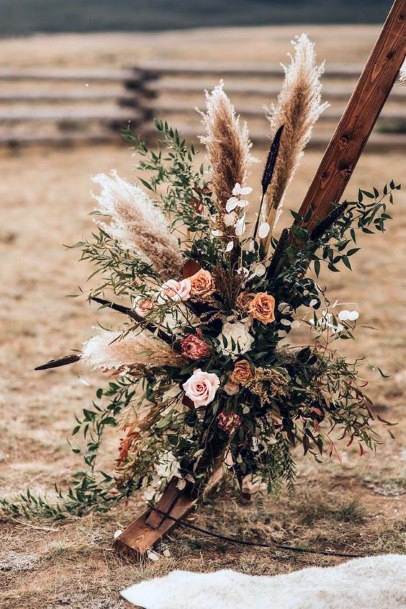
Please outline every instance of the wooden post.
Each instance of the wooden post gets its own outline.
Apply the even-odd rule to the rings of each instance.
[[[181,492],[177,487],[178,479],[174,478],[168,485],[161,498],[156,505],[159,510],[159,512],[149,509],[127,527],[123,533],[114,541],[114,548],[119,554],[125,558],[139,558],[146,554],[148,550],[173,528],[177,523],[173,520],[165,517],[160,512],[164,512],[173,518],[177,519],[181,519],[188,515],[195,505],[195,500],[192,496],[190,484]]]
[[[302,218],[311,208],[312,214],[307,226],[311,229],[330,212],[333,204],[339,200],[352,173],[368,138],[393,85],[405,56],[405,45],[406,37],[405,16],[406,0],[396,0],[385,23],[381,33],[334,135],[329,145],[300,210]],[[147,510],[120,535],[114,544],[120,554],[141,556],[177,524],[158,512]],[[195,499],[189,486],[180,492],[177,488],[176,480],[172,480],[157,505],[159,510],[179,519],[187,515],[195,505]]]
[[[339,201],[352,174],[376,121],[397,77],[405,56],[406,44],[406,0],[396,0],[393,5],[374,48],[362,73],[345,111],[331,140],[299,211],[300,217],[305,217],[310,208],[312,214],[306,226],[310,231],[332,211],[333,204]]]

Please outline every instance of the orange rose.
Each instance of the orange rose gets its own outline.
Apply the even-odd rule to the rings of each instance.
[[[242,292],[238,295],[237,300],[237,302],[236,300],[238,306],[247,311],[250,304],[250,303],[254,297],[256,295],[252,293]]]
[[[251,380],[253,379],[253,373],[250,365],[247,360],[241,360],[236,362],[234,369],[230,376],[231,382],[244,386]]]
[[[248,307],[248,311],[252,317],[260,321],[265,324],[272,323],[275,319],[274,311],[275,309],[275,301],[274,297],[268,294],[263,292],[258,292],[254,297],[249,303]]]
[[[191,283],[191,296],[200,298],[208,296],[215,292],[215,285],[211,273],[208,271],[201,269],[197,273],[193,275],[189,278]]]

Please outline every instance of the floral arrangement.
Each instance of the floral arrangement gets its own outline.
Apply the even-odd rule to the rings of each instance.
[[[145,172],[137,187],[116,174],[96,176],[96,229],[89,239],[76,244],[83,260],[90,260],[101,282],[89,294],[90,300],[121,314],[123,323],[116,330],[102,329],[84,345],[81,353],[47,363],[43,369],[77,361],[103,372],[108,378],[107,387],[99,389],[92,408],[84,409],[72,434],[85,433],[86,449],[72,449],[83,454],[88,470],[77,474],[75,483],[63,500],[69,511],[79,511],[93,504],[101,510],[141,488],[148,498],[156,497],[174,476],[180,489],[190,483],[199,497],[217,471],[231,476],[244,494],[252,494],[263,488],[276,492],[285,481],[291,488],[295,478],[294,448],[298,446],[321,462],[323,455],[337,454],[336,441],[356,442],[362,455],[365,447],[373,448],[379,437],[372,426],[372,402],[363,389],[365,383],[359,372],[364,361],[348,361],[336,350],[339,341],[353,338],[360,312],[330,302],[318,279],[322,266],[337,272],[341,264],[351,269],[350,258],[358,251],[357,234],[383,232],[397,185],[392,182],[380,190],[360,191],[356,201],[333,205],[330,215],[309,230],[309,218],[293,213],[293,224],[276,235],[275,228],[287,189],[319,115],[328,105],[321,102],[321,66],[316,65],[313,45],[304,34],[294,42],[294,50],[277,103],[268,110],[271,145],[265,164],[258,201],[250,184],[251,144],[246,125],[241,124],[221,84],[207,95],[201,142],[206,147],[208,167],[198,164],[198,152],[165,122],[155,121],[163,145],[151,151],[127,130],[126,136],[134,145],[140,158],[138,169]],[[96,471],[96,455],[107,427],[117,428],[122,436],[114,475]],[[46,507],[50,514],[63,509]],[[44,510],[46,502],[34,499]],[[33,501],[29,494],[24,509]]]

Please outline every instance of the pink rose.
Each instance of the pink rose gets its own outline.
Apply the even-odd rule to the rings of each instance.
[[[183,384],[183,388],[187,397],[191,400],[196,408],[206,405],[213,401],[218,388],[220,384],[220,380],[217,374],[205,372],[200,369],[196,369],[191,377]]]
[[[229,435],[231,435],[241,424],[241,419],[239,415],[235,413],[229,413],[221,412],[217,418],[217,422],[220,429]]]
[[[154,303],[152,300],[145,298],[140,298],[136,303],[135,312],[141,317],[145,317],[154,307]]]
[[[192,334],[190,334],[181,340],[182,354],[186,357],[193,360],[198,360],[207,357],[211,354],[211,350],[208,344],[203,340],[197,336]]]
[[[175,301],[173,302],[185,301],[189,299],[191,290],[191,282],[189,278],[178,281],[171,279],[165,282],[162,286],[160,291],[159,300],[162,303],[166,302],[168,299]]]

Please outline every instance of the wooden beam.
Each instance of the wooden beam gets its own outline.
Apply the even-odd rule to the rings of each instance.
[[[125,530],[114,542],[114,548],[119,554],[125,558],[139,558],[146,554],[160,539],[176,526],[176,522],[151,509],[149,509],[128,526]],[[175,478],[170,482],[161,498],[156,505],[160,512],[164,512],[176,519],[182,519],[195,507],[195,499],[191,496],[190,487],[180,490],[177,487],[178,480]]]
[[[310,187],[299,211],[300,216],[305,217],[310,208],[312,212],[310,220],[305,224],[310,231],[331,211],[333,204],[339,201],[352,174],[376,121],[397,77],[405,56],[406,46],[406,0],[396,0],[393,5],[379,37],[358,82],[345,111],[329,144]]]

